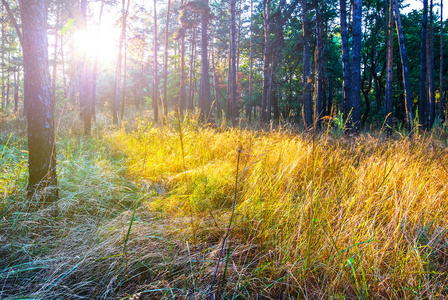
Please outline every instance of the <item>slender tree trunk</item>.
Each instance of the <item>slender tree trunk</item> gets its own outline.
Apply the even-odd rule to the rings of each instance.
[[[346,0],[340,0],[340,18],[341,34],[342,52],[343,74],[343,79],[342,100],[343,112],[344,120],[348,120],[348,117],[351,112],[350,109],[350,96],[352,88],[351,84],[350,65],[350,56],[349,47],[348,32],[347,17]]]
[[[15,71],[13,75],[14,77],[14,112],[17,113],[18,109],[18,71]]]
[[[158,0],[153,0],[154,8],[154,12],[153,10],[154,16],[154,53],[153,74],[153,97],[152,102],[153,100],[154,119],[154,123],[158,123],[158,84],[159,86],[158,77],[158,68],[157,63],[158,65],[157,58],[158,47],[157,26],[157,8],[156,1]]]
[[[328,80],[328,92],[327,109],[327,115],[331,117],[332,117],[332,110],[333,94],[334,90],[333,89],[333,75],[331,71]]]
[[[446,120],[445,119],[445,113],[444,109],[445,105],[444,97],[443,74],[444,53],[443,48],[444,45],[443,40],[444,42],[443,35],[443,0],[441,0],[440,3],[441,8],[440,17],[440,63],[439,86],[439,96],[440,94],[439,103],[439,122],[441,123]]]
[[[61,35],[61,56],[62,75],[63,86],[64,92],[64,97],[67,97],[68,95],[67,83],[66,76],[65,66],[64,47],[64,42],[63,35]]]
[[[121,108],[120,115],[122,121],[124,117],[124,112],[126,101],[126,95],[127,75],[127,71],[126,73],[127,67],[127,53],[126,36],[124,39],[123,49],[124,51],[123,74],[123,88],[121,106]]]
[[[397,33],[399,40],[400,54],[402,65],[403,83],[405,91],[405,97],[406,119],[408,130],[411,131],[413,127],[413,113],[411,93],[411,86],[409,77],[408,60],[406,48],[405,46],[404,35],[401,23],[400,11],[398,5],[397,0],[394,0],[395,22],[396,20]]]
[[[428,128],[427,100],[427,92],[426,88],[427,76],[426,50],[427,36],[427,22],[428,2],[427,0],[423,0],[424,7],[423,9],[422,26],[421,43],[420,66],[419,89],[419,101],[418,105],[419,111],[418,110],[419,116],[419,123],[423,130],[429,129]]]
[[[269,122],[270,117],[267,112],[268,101],[269,87],[270,77],[269,73],[271,61],[270,63],[270,26],[271,4],[271,0],[266,0],[264,7],[264,13],[263,17],[264,23],[264,56],[263,79],[263,87],[261,103],[261,115],[260,113],[261,122],[265,122],[265,123]]]
[[[185,106],[186,98],[185,77],[185,33],[186,32],[182,31],[181,36],[181,54],[180,52],[181,57],[181,61],[180,88],[179,101],[179,105],[178,105],[180,112],[181,117],[182,115],[186,105]],[[184,0],[181,0],[181,6],[184,4]]]
[[[433,29],[434,25],[433,12],[433,0],[430,0],[430,7],[429,11],[430,15],[430,20],[428,36],[427,47],[427,61],[428,83],[429,110],[429,120],[428,129],[431,129],[434,123],[436,110],[435,96],[434,71],[434,34]]]
[[[311,94],[311,88],[312,80],[310,77],[311,66],[310,65],[310,49],[309,42],[310,32],[310,28],[308,17],[307,0],[302,0],[302,4],[303,32],[303,91],[303,107],[302,112],[304,125],[305,129],[309,129],[312,125],[312,117]]]
[[[168,0],[167,9],[166,21],[165,36],[165,43],[164,64],[164,75],[163,96],[163,100],[164,114],[165,122],[167,121],[168,111],[167,91],[168,69],[168,52],[169,38],[168,40],[169,34],[169,28],[170,6],[171,2],[172,1]]]
[[[215,64],[215,40],[213,37],[213,42],[211,54],[212,56],[212,67],[213,79],[214,99],[214,103],[216,107],[217,115],[216,113],[218,119],[219,118],[221,117],[221,113],[220,111],[221,109],[218,98],[218,81]]]
[[[95,120],[95,113],[96,93],[96,87],[98,68],[98,53],[95,53],[95,57],[94,60],[92,77],[91,88],[91,101],[92,107],[91,105],[92,116]],[[98,32],[100,32],[101,26],[102,16],[105,2],[103,1],[102,0],[101,4],[98,22]]]
[[[56,88],[57,70],[57,66],[58,46],[58,40],[59,34],[58,36],[59,29],[56,27],[54,30],[54,45],[53,62],[52,91],[52,97],[53,105],[56,101]],[[60,4],[58,4],[56,10],[56,26],[58,26],[60,21],[59,18],[60,8]]]
[[[253,33],[252,35],[253,27],[253,1],[251,0],[250,9],[250,38],[249,59],[249,92],[248,109],[248,113],[249,123],[251,123],[252,119],[252,106],[253,108],[252,101],[252,83],[253,55]]]
[[[1,50],[1,68],[2,94],[1,108],[6,110],[5,91],[5,58],[4,60],[5,54],[5,35],[6,37],[5,31],[5,27],[2,23],[1,35],[2,33]],[[4,6],[2,2],[1,12],[2,16],[3,14]]]
[[[212,121],[211,114],[211,98],[210,77],[209,73],[208,52],[208,35],[207,31],[209,18],[209,4],[208,0],[203,0],[204,6],[201,15],[201,64],[199,97],[198,99],[201,115],[202,121],[207,122]]]
[[[230,20],[231,24],[231,49],[230,53],[231,53],[230,57],[231,63],[231,77],[230,75],[231,80],[230,85],[231,83],[231,88],[232,122],[235,127],[235,121],[238,116],[237,97],[237,81],[236,83],[237,65],[236,61],[237,57],[237,53],[236,30],[236,0],[231,0],[230,4],[231,8],[231,16]]]
[[[315,78],[316,76],[315,85],[315,92],[314,115],[314,119],[315,125],[317,130],[320,130],[320,124],[321,126],[320,118],[322,118],[324,114],[324,107],[323,98],[322,83],[323,79],[322,72],[322,63],[323,39],[322,16],[321,5],[318,1],[316,4],[316,24],[317,36],[316,40],[315,53]]]
[[[57,186],[55,140],[53,112],[53,105],[51,99],[51,92],[49,67],[48,58],[48,45],[46,27],[47,21],[46,2],[38,0],[22,0],[20,8],[21,14],[23,37],[24,78],[25,98],[27,98],[28,141],[29,159],[28,163],[29,175],[29,180],[28,187],[29,195],[38,200],[49,201],[56,201],[58,194]]]
[[[6,92],[6,103],[7,107],[9,107],[10,101],[10,96],[9,98],[10,90],[10,76],[9,71],[7,75]],[[9,62],[8,63],[9,65]]]
[[[232,37],[232,30],[230,26],[229,37],[229,43],[228,62],[227,77],[226,98],[226,121],[234,120],[233,119],[233,115],[232,108],[233,108],[231,100],[232,77],[232,40],[231,35]]]
[[[388,28],[387,51],[386,58],[387,62],[386,73],[386,82],[385,105],[385,115],[387,128],[386,129],[388,136],[390,137],[392,133],[392,128],[393,124],[392,121],[393,101],[392,97],[393,77],[393,0],[389,0],[389,15]]]
[[[360,124],[361,88],[361,52],[362,30],[362,0],[354,0],[353,7],[353,44],[352,61],[351,68],[352,88],[351,97],[352,121],[352,131],[358,132],[360,128]]]
[[[125,0],[122,0],[122,9],[121,26],[121,30],[119,42],[118,54],[116,70],[115,77],[114,91],[113,112],[113,124],[118,126],[118,119],[119,102],[120,90],[122,69],[122,53],[124,38],[125,16]]]
[[[195,60],[195,42],[196,38],[195,37],[196,30],[194,27],[192,30],[191,53],[190,58],[189,77],[189,91],[188,96],[189,94],[188,104],[188,108],[191,112],[193,109],[193,102],[194,95],[193,90],[194,92],[193,85],[193,76]]]
[[[90,105],[91,98],[90,94],[91,90],[90,85],[91,76],[90,61],[88,61],[87,53],[83,53],[82,66],[82,71],[80,79],[80,91],[81,115],[84,121],[84,135],[89,136],[91,135],[91,103]],[[86,31],[87,29],[86,19],[87,15],[87,0],[81,0],[81,14],[81,28]]]

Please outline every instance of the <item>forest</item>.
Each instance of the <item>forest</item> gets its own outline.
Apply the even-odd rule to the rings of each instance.
[[[1,0],[0,13],[1,28],[0,53],[1,106],[0,111],[0,299],[429,299],[448,298],[448,163],[447,90],[444,0],[49,0]]]

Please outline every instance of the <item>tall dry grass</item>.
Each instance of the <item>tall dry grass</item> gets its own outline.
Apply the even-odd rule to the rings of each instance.
[[[242,174],[239,178],[239,196],[227,264],[221,271],[221,278],[226,271],[226,283],[219,288],[223,295],[239,295],[250,298],[258,294],[271,297],[328,298],[337,297],[358,298],[413,299],[418,295],[424,298],[447,296],[448,246],[447,232],[448,218],[448,153],[443,142],[427,138],[383,140],[366,134],[352,140],[336,139],[326,133],[315,138],[280,130],[273,132],[201,127],[185,121],[180,132],[178,126],[159,128],[141,123],[139,129],[131,134],[120,133],[113,135],[114,146],[127,155],[128,171],[131,176],[163,187],[163,192],[146,203],[148,210],[169,218],[185,220],[177,229],[191,242],[196,240],[203,253],[204,272],[210,274],[218,254],[219,242],[225,233],[232,201],[238,146],[243,148]],[[183,156],[180,142],[182,133]]]
[[[0,298],[71,299],[141,299],[202,299],[208,296],[223,237],[227,228],[233,203],[238,150],[242,149],[237,203],[234,221],[213,292],[218,299],[406,299],[447,297],[448,248],[447,229],[447,205],[448,154],[445,136],[387,140],[366,134],[349,140],[329,132],[316,136],[304,135],[280,128],[271,132],[221,127],[202,126],[192,117],[179,124],[176,118],[170,119],[169,126],[154,126],[144,117],[135,124],[124,124],[119,130],[99,123],[91,139],[81,138],[74,128],[80,127],[74,120],[58,138],[58,168],[61,191],[59,201],[49,206],[30,202],[24,195],[26,184],[26,146],[19,133],[1,135],[0,212]]]

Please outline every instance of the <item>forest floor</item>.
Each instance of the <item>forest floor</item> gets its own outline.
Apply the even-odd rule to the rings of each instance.
[[[91,138],[81,137],[79,120],[65,118],[58,130],[57,148],[59,191],[59,201],[49,204],[38,203],[26,198],[27,166],[26,133],[23,119],[0,121],[0,299],[318,299],[407,299],[448,297],[448,134],[442,130],[406,138],[397,133],[393,139],[384,139],[381,132],[367,133],[347,140],[336,128],[315,136],[298,133],[284,126],[270,130],[201,126],[193,117],[181,122],[172,117],[166,126],[154,126],[142,115],[132,124],[124,122],[120,128],[111,126],[100,112]],[[229,233],[223,248],[223,238]]]

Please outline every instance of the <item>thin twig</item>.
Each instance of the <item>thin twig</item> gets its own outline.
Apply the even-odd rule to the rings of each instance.
[[[214,299],[213,294],[213,289],[217,275],[217,274],[221,260],[223,254],[226,241],[230,233],[230,231],[233,219],[236,206],[237,197],[238,191],[238,181],[239,165],[240,157],[242,150],[240,146],[238,149],[237,166],[237,170],[235,178],[235,188],[234,199],[231,216],[230,217],[229,223],[226,234],[223,239],[221,247],[220,253],[212,282],[210,288],[209,299]]]

